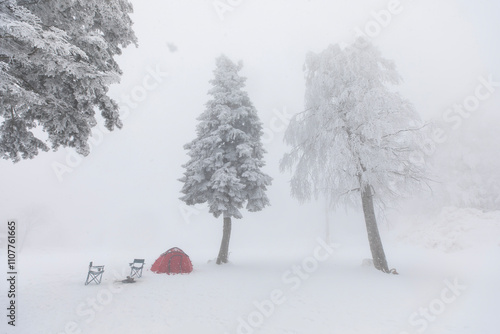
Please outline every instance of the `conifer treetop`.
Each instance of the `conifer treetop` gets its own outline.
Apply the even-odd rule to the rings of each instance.
[[[208,91],[211,98],[206,104],[205,111],[198,117],[197,136],[193,141],[184,146],[190,157],[189,162],[183,166],[186,170],[180,181],[184,183],[182,191],[184,195],[181,199],[189,205],[208,202],[210,213],[217,217],[221,215],[238,218],[242,217],[240,210],[246,203],[246,209],[250,211],[259,211],[270,203],[264,191],[271,182],[271,178],[263,173],[261,169],[264,165],[263,157],[265,152],[261,144],[262,126],[255,109],[244,89],[246,79],[238,74],[242,67],[242,62],[236,64],[223,55],[216,59],[216,68],[214,72],[214,78],[210,81],[212,88]]]

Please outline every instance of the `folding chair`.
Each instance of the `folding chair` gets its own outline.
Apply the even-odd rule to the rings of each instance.
[[[134,259],[134,262],[128,264],[131,266],[131,271],[130,276],[131,278],[135,277],[139,278],[142,276],[142,272],[144,265],[144,259]]]
[[[87,285],[92,282],[96,282],[94,283],[99,284],[101,283],[102,275],[104,272],[104,265],[100,266],[94,266],[92,261],[91,263],[90,261],[89,268],[89,269],[85,285]]]

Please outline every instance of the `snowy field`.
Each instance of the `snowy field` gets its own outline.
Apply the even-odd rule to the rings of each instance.
[[[108,132],[100,115],[90,138],[91,153],[84,157],[64,147],[55,152],[42,152],[34,159],[17,162],[0,159],[0,261],[3,272],[0,285],[0,334],[255,334],[500,334],[500,210],[500,141],[499,133],[500,79],[498,32],[499,1],[421,1],[237,0],[145,1],[131,0],[135,8],[131,16],[140,45],[126,48],[116,60],[123,72],[120,83],[109,86],[109,96],[119,104],[124,129]],[[360,206],[348,213],[341,209],[326,212],[324,198],[301,205],[290,193],[290,174],[280,172],[280,161],[290,148],[282,140],[293,115],[303,112],[306,87],[303,69],[308,52],[318,53],[332,44],[349,45],[359,33],[368,34],[383,56],[394,61],[403,81],[398,91],[414,105],[423,121],[439,125],[427,157],[436,164],[430,190],[420,194],[410,192],[408,202],[387,201],[388,209],[376,213],[389,268],[395,268],[400,275],[387,275],[369,266],[371,254]],[[180,199],[187,154],[184,145],[196,138],[197,119],[205,109],[217,59],[222,54],[244,64],[240,74],[247,78],[245,87],[263,125],[264,171],[274,179],[266,193],[272,205],[259,212],[243,211],[243,219],[233,219],[228,264],[219,266],[214,263],[221,243],[223,218],[215,219],[204,206],[187,207]],[[154,274],[149,270],[157,257],[172,247],[179,247],[189,255],[195,270],[187,275]],[[7,238],[7,221],[16,220],[16,297],[9,297]],[[133,284],[121,284],[134,258],[145,258],[144,275]],[[84,285],[89,262],[106,267],[101,285]],[[8,326],[7,306],[16,300],[16,327]],[[220,2],[233,4],[222,13],[213,5]]]
[[[92,251],[80,252],[31,249],[27,245],[19,255],[18,310],[18,325],[13,333],[236,333],[332,333],[407,334],[422,333],[479,334],[498,333],[500,322],[497,313],[500,306],[499,272],[500,252],[500,212],[485,214],[478,211],[447,208],[433,219],[403,223],[395,229],[389,220],[382,231],[390,265],[398,270],[399,275],[387,275],[361,263],[369,254],[362,225],[333,223],[332,240],[328,246],[322,237],[293,247],[285,247],[285,243],[261,244],[255,251],[232,245],[231,264],[218,266],[208,260],[214,252],[192,246],[183,250],[190,254],[195,270],[187,275],[155,274],[149,271],[151,264],[164,249],[153,250],[131,244],[130,251],[112,252]],[[135,285],[115,282],[128,274],[128,262],[139,256],[145,257],[147,269]],[[91,258],[95,264],[106,264],[102,284],[84,286],[87,264]],[[204,236],[198,235],[200,245]],[[267,246],[274,247],[263,253]]]

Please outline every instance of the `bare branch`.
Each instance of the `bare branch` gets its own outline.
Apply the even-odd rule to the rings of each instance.
[[[387,137],[392,136],[398,135],[398,134],[403,132],[418,131],[429,125],[429,123],[425,123],[424,125],[418,128],[403,129],[391,134],[388,134],[381,137],[383,139]]]

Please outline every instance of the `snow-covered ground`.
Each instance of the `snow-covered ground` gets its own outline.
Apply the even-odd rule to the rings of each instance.
[[[0,162],[0,262],[6,274],[6,223],[10,218],[18,221],[16,327],[7,326],[7,277],[0,278],[0,333],[17,334],[197,333],[348,334],[500,334],[500,213],[451,208],[405,216],[390,214],[388,220],[378,219],[390,268],[396,268],[400,275],[386,275],[361,263],[371,256],[361,215],[330,213],[331,254],[319,240],[326,240],[324,209],[319,202],[300,206],[289,195],[289,175],[279,174],[279,161],[286,151],[281,138],[291,116],[303,110],[304,85],[302,68],[307,51],[319,52],[332,43],[350,42],[356,29],[369,27],[378,21],[372,14],[388,8],[389,1],[242,1],[221,20],[212,6],[215,1],[134,1],[134,20],[140,48],[128,48],[118,60],[123,71],[122,84],[112,86],[109,93],[121,106],[124,129],[110,133],[102,129],[93,134],[92,153],[84,159],[70,150],[44,153],[32,161]],[[275,179],[268,192],[272,206],[258,213],[244,213],[243,219],[233,223],[229,265],[214,265],[222,232],[222,220],[213,219],[202,207],[185,208],[179,200],[183,164],[188,161],[183,145],[195,137],[196,118],[204,110],[215,58],[222,53],[244,62],[243,75],[248,76],[247,89],[266,129],[266,172]],[[404,9],[374,39],[387,57],[394,59],[405,82],[402,93],[410,99],[424,119],[443,117],[451,106],[472,96],[481,77],[500,77],[498,66],[497,20],[494,2],[426,1],[402,2]],[[125,278],[133,258],[144,258],[148,269],[161,253],[176,245],[190,255],[195,270],[189,275],[158,275],[146,270],[136,284],[123,285],[114,281]],[[498,88],[494,98],[481,102],[481,108],[462,120],[464,130],[475,117],[489,128],[498,123]],[[89,261],[106,266],[102,284],[84,286]],[[489,146],[472,146],[497,159],[496,139]],[[484,131],[471,131],[470,136],[484,136]]]
[[[148,269],[159,254],[167,249],[148,249],[140,236],[128,249],[79,251],[31,248],[27,243],[19,254],[18,303],[17,326],[7,333],[218,333],[322,333],[405,334],[424,333],[477,334],[498,333],[500,322],[497,312],[500,306],[499,271],[500,253],[500,212],[482,213],[478,211],[447,208],[433,218],[391,218],[381,226],[390,267],[396,268],[400,275],[386,275],[362,264],[362,259],[370,257],[362,224],[333,222],[329,246],[321,235],[294,246],[278,242],[273,249],[269,239],[254,237],[255,247],[241,247],[237,239],[231,246],[230,264],[219,266],[210,261],[218,249],[196,248],[194,243],[183,249],[189,254],[195,270],[189,275],[159,275],[146,270],[136,284],[116,283],[128,274],[128,263],[135,257],[145,257]],[[84,286],[89,260],[106,265],[102,284]],[[195,237],[202,244],[202,234]],[[235,231],[242,228],[235,224]]]

